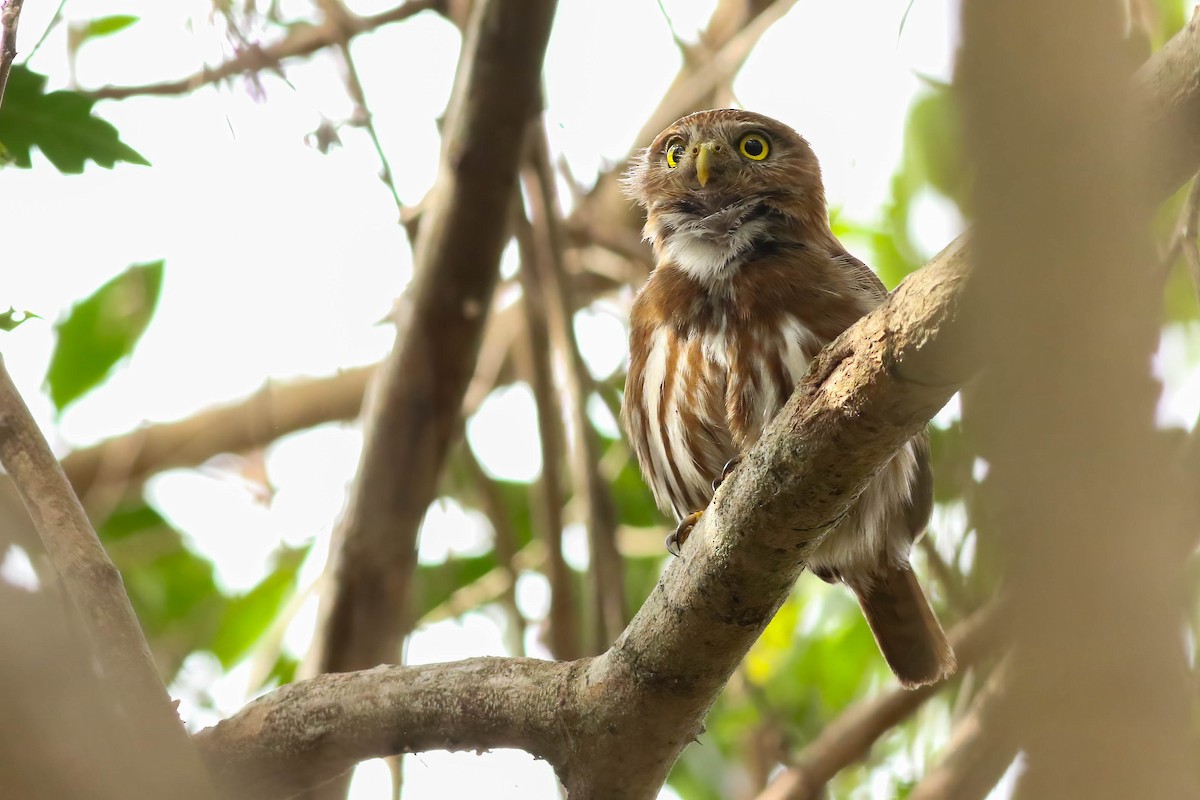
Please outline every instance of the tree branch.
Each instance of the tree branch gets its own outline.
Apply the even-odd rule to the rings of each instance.
[[[24,0],[4,0],[0,5],[0,103],[2,103],[12,64],[17,54],[16,41],[19,20]]]
[[[410,318],[380,370],[366,407],[363,455],[345,514],[337,532],[336,581],[323,632],[321,671],[345,671],[397,660],[407,627],[408,586],[415,563],[417,527],[434,496],[448,446],[459,430],[463,398],[472,377],[496,281],[501,251],[509,235],[509,222],[524,131],[535,111],[541,65],[555,5],[553,1],[481,0],[472,11],[447,118],[439,177],[417,237]]]
[[[566,746],[558,720],[559,690],[573,666],[569,663],[517,658],[478,658],[458,662],[420,666],[382,666],[366,671],[323,675],[284,687],[253,702],[231,717],[193,737],[225,798],[252,800],[289,797],[341,774],[365,758],[436,749],[456,751],[516,747],[542,758],[557,760]]]
[[[523,211],[514,213],[514,226],[520,261],[519,274],[525,318],[524,354],[527,365],[524,370],[535,397],[539,443],[542,460],[541,473],[533,493],[536,504],[533,511],[535,527],[544,543],[546,556],[545,574],[550,586],[547,640],[550,652],[558,659],[574,659],[583,652],[576,623],[573,575],[562,552],[563,509],[564,497],[561,463],[564,447],[563,414],[553,375],[553,358],[546,297],[540,286],[537,251],[533,227]]]
[[[267,45],[251,47],[235,57],[214,67],[206,67],[190,76],[180,79],[135,86],[108,86],[80,92],[94,99],[119,99],[146,95],[169,96],[189,93],[197,89],[244,73],[279,67],[284,60],[310,54],[346,40],[350,37],[405,19],[427,10],[441,11],[445,0],[407,0],[401,5],[375,15],[366,16],[348,15],[343,22],[328,20],[321,26],[300,25],[292,28],[283,39]]]
[[[601,652],[617,637],[628,621],[625,603],[624,566],[616,547],[616,513],[608,484],[599,473],[600,444],[587,413],[588,389],[592,381],[578,348],[573,327],[574,303],[567,290],[566,244],[545,131],[540,119],[530,130],[527,165],[523,170],[522,181],[530,204],[535,247],[532,268],[538,279],[532,289],[541,293],[551,341],[564,363],[564,392],[571,434],[570,450],[575,502],[582,505],[589,540],[590,572],[596,623],[587,652]]]
[[[979,342],[957,318],[967,278],[964,240],[958,240],[905,281],[885,303],[846,332],[817,358],[812,370],[740,468],[719,489],[681,557],[671,563],[660,582],[618,641],[603,655],[554,667],[556,730],[563,749],[540,752],[553,763],[573,800],[640,800],[654,797],[679,753],[699,732],[703,717],[738,664],[786,596],[812,548],[896,448],[923,427],[976,366]],[[1169,68],[1179,81],[1200,82],[1200,48],[1167,48],[1152,59],[1190,58]],[[286,731],[266,719],[255,728],[264,748],[286,739]],[[1169,103],[1171,83],[1151,85],[1151,103]],[[514,709],[491,705],[477,721],[509,718]],[[343,767],[378,752],[342,753]],[[1178,182],[1185,180],[1198,164],[1179,164]],[[1200,141],[1199,112],[1185,120]],[[343,728],[335,720],[328,727],[331,737]],[[1194,26],[1179,35],[1196,37]],[[208,736],[222,736],[220,726]],[[208,741],[206,752],[220,744]]]
[[[366,385],[375,366],[348,369],[330,377],[303,380],[277,385],[270,382],[254,395],[236,403],[207,410],[181,421],[154,425],[75,451],[63,459],[62,465],[77,493],[82,496],[106,482],[108,464],[122,464],[121,480],[135,486],[155,472],[177,467],[195,466],[223,452],[241,452],[264,446],[284,435],[331,421],[354,419],[359,414]]]
[[[37,530],[44,547],[82,624],[106,682],[113,688],[117,704],[124,707],[131,723],[125,731],[147,755],[142,763],[148,785],[159,787],[163,795],[202,799],[212,796],[207,777],[174,711],[123,586],[120,574],[108,557],[61,468],[16,389],[0,357],[0,462],[9,474]]]
[[[956,724],[940,763],[926,774],[909,796],[909,800],[981,800],[987,796],[1019,751],[1010,711],[1009,680],[1011,676],[1011,661],[1005,660],[993,671],[966,713]]]

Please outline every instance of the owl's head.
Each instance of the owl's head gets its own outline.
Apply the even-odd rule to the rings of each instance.
[[[819,165],[808,143],[787,125],[760,114],[736,109],[720,109],[693,113],[668,126],[638,158],[625,177],[624,183],[627,194],[648,210],[661,203],[686,199],[712,212],[753,195],[775,194],[795,201],[819,204],[824,212],[824,196]]]
[[[733,109],[702,111],[683,117],[659,134],[633,165],[623,181],[627,194],[648,210],[644,236],[653,243],[660,264],[668,260],[705,283],[720,283],[733,274],[733,269],[766,244],[803,241],[830,235],[819,165],[808,143],[789,127],[764,115]]]

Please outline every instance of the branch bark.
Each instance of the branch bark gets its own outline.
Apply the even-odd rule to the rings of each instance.
[[[121,575],[108,557],[59,465],[11,380],[0,357],[0,460],[18,491],[66,593],[80,619],[105,681],[114,691],[116,703],[129,715],[123,734],[135,741],[145,757],[141,761],[143,786],[155,788],[152,796],[175,796],[200,800],[212,796],[207,776],[173,708],[123,586]]]
[[[11,67],[17,53],[16,46],[16,40],[20,16],[24,0],[5,0],[0,7],[0,103],[2,103]]]
[[[280,689],[246,706],[237,715],[201,732],[194,737],[223,796],[232,800],[289,797],[343,773],[365,758],[434,749],[477,750],[500,747],[518,748],[545,759],[558,760],[566,744],[558,724],[558,691],[572,664],[517,658],[478,658],[452,663],[417,666],[383,666],[359,672],[327,674]]]

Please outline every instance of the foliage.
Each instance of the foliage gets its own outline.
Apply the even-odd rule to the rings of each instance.
[[[18,64],[12,69],[0,111],[0,150],[5,160],[25,169],[32,166],[31,152],[34,146],[62,173],[81,173],[87,161],[92,161],[106,168],[112,168],[118,161],[149,166],[146,159],[122,141],[113,125],[93,115],[92,111],[95,101],[77,92],[61,90],[47,93],[44,88],[48,79]]]
[[[47,373],[46,381],[52,401],[60,411],[103,381],[118,362],[129,355],[148,325],[158,301],[162,283],[164,262],[160,260],[132,266],[73,307],[65,318],[56,324],[57,342]]]

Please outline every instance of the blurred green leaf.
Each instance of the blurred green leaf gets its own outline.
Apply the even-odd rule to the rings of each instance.
[[[18,64],[11,71],[0,113],[0,144],[6,160],[22,168],[32,167],[31,152],[35,145],[60,172],[71,174],[81,173],[88,160],[110,169],[119,161],[144,165],[149,163],[138,153],[120,140],[117,130],[109,123],[91,114],[95,101],[77,92],[67,91],[45,92],[46,76],[35,73]]]
[[[46,378],[52,400],[59,411],[102,382],[121,359],[129,355],[151,319],[160,294],[164,262],[160,261],[132,266],[72,308],[65,319],[55,324],[57,339]]]
[[[215,583],[211,563],[187,549],[180,534],[150,506],[140,503],[119,507],[98,528],[98,534],[122,576],[128,595],[161,669],[169,679],[185,656],[208,641],[224,608],[225,600]]]
[[[415,591],[416,603],[415,616],[419,619],[446,601],[458,590],[476,581],[496,567],[498,563],[493,551],[484,555],[468,557],[451,557],[440,564],[432,565],[419,565],[415,575]],[[494,597],[486,597],[481,600],[489,603]]]
[[[30,311],[18,311],[11,306],[6,312],[0,313],[0,330],[5,331],[12,331],[24,323],[32,319],[38,319],[42,318]]]
[[[111,35],[127,28],[139,21],[139,16],[121,14],[102,17],[71,25],[70,38],[74,50],[83,43],[90,39]]]
[[[265,678],[259,689],[263,689],[281,686],[294,682],[299,665],[299,659],[286,653],[281,653]]]
[[[248,592],[229,601],[222,619],[209,647],[219,660],[224,668],[228,669],[240,661],[269,629],[295,589],[298,572],[308,552],[308,547],[294,549],[282,548],[277,555],[275,568],[258,584]]]
[[[911,171],[918,181],[926,181],[934,188],[957,203],[962,210],[968,208],[972,174],[962,149],[961,121],[953,89],[949,85],[927,81],[927,90],[915,99],[908,113],[905,135],[905,169]]]

